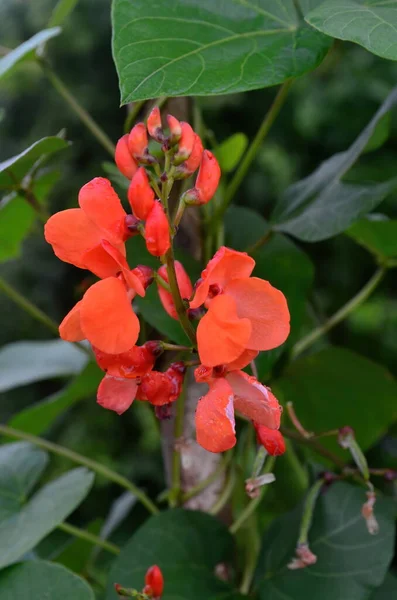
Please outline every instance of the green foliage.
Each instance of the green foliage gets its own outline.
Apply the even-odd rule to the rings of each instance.
[[[58,1],[52,12],[51,17],[48,24],[49,27],[56,27],[63,24],[63,23],[74,9],[79,1],[77,0],[58,0]]]
[[[0,481],[1,488],[0,493],[1,497],[8,496],[1,501],[0,544],[0,568],[5,567],[17,561],[66,518],[82,501],[88,493],[93,482],[93,474],[86,469],[82,468],[74,469],[43,487],[28,500],[27,496],[41,475],[46,463],[46,455],[27,444],[14,444],[0,447],[0,462],[6,465],[7,478],[4,474]]]
[[[36,342],[23,341],[10,344],[0,350],[0,371],[1,377],[0,390],[4,391],[36,381],[76,374],[80,372],[88,360],[87,355],[80,349],[70,343],[59,340]]]
[[[235,169],[242,158],[245,151],[248,145],[248,137],[243,133],[236,133],[217,146],[214,153],[218,160],[222,173],[229,173]]]
[[[148,520],[134,535],[122,550],[120,556],[116,558],[110,573],[106,599],[114,600],[118,597],[114,590],[113,583],[119,583],[125,587],[143,588],[145,572],[150,565],[157,564],[164,574],[165,584],[164,594],[161,600],[171,600],[177,597],[193,600],[221,600],[221,598],[239,600],[239,595],[233,595],[230,587],[215,576],[214,569],[218,563],[231,561],[233,553],[233,540],[224,525],[217,519],[203,513],[178,509],[165,512]]]
[[[94,600],[94,593],[84,580],[69,571],[62,566],[43,561],[29,561],[10,567],[2,572],[0,576],[0,600],[40,600],[53,598],[59,600]]]
[[[22,62],[28,60],[33,60],[36,56],[36,51],[43,47],[48,40],[60,34],[62,30],[58,27],[52,27],[52,28],[44,30],[36,34],[28,40],[10,52],[0,59],[0,78],[1,78],[12,73],[17,65]]]
[[[306,16],[306,21],[311,25],[323,33],[336,38],[357,43],[376,55],[392,60],[397,60],[397,51],[395,43],[397,20],[397,1],[391,0],[384,2],[380,0],[326,0]]]
[[[393,554],[394,542],[394,511],[391,503],[380,498],[376,505],[376,513],[380,528],[379,535],[370,538],[361,514],[361,508],[365,498],[365,490],[345,483],[336,483],[320,497],[316,506],[313,525],[309,537],[310,548],[318,557],[317,563],[309,567],[295,571],[288,570],[287,565],[293,556],[300,523],[301,511],[297,509],[275,520],[264,538],[256,575],[256,586],[261,600],[275,600],[279,598],[291,600],[299,600],[307,598],[321,598],[325,600],[333,600],[345,598],[351,600],[367,600],[371,594],[383,581]]]
[[[113,53],[119,77],[122,103],[161,96],[208,95],[238,92],[274,85],[312,70],[321,62],[330,46],[330,39],[301,22],[293,0],[284,0],[282,4],[269,0],[260,0],[256,3],[248,3],[243,0],[227,3],[220,0],[197,0],[187,3],[180,0],[173,2],[153,0],[114,0],[112,13],[113,23]]]
[[[345,348],[330,347],[319,352],[299,359],[288,366],[281,379],[277,380],[274,387],[285,402],[291,401],[299,418],[307,430],[319,433],[349,425],[354,429],[360,447],[365,450],[371,447],[397,418],[395,399],[397,395],[397,383],[385,368]],[[347,452],[341,449],[333,438],[323,438],[322,443],[348,462],[350,457]]]
[[[397,577],[388,572],[382,584],[371,597],[371,600],[390,600],[397,595]]]
[[[345,232],[358,243],[363,246],[380,259],[384,259],[397,257],[397,220],[389,220],[361,219]]]

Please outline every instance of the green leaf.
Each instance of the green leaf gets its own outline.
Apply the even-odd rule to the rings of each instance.
[[[9,423],[10,426],[22,431],[35,435],[40,435],[46,431],[56,420],[61,415],[80,400],[95,394],[100,381],[104,374],[95,363],[91,362],[84,369],[70,384],[59,392],[31,406],[29,406],[12,417]]]
[[[77,4],[79,0],[59,0],[52,12],[51,17],[48,24],[48,27],[55,27],[61,25],[64,21],[74,9]]]
[[[256,585],[261,600],[304,600],[309,598],[325,600],[368,600],[371,592],[383,581],[393,555],[394,543],[394,510],[391,502],[379,497],[376,504],[376,515],[381,529],[377,536],[370,536],[361,515],[361,508],[366,498],[364,489],[345,483],[337,483],[318,497],[313,524],[309,534],[310,549],[318,556],[317,563],[309,567],[295,571],[288,570],[287,565],[294,554],[294,547],[297,541],[302,510],[296,510],[274,521],[264,538],[256,576]]]
[[[26,442],[18,442],[4,445],[0,449],[0,522],[12,515],[19,510],[20,505],[35,485],[42,474],[48,462],[48,456],[46,452]]]
[[[221,0],[120,0],[113,0],[112,20],[113,24],[113,54],[119,77],[122,104],[162,96],[205,95],[233,93],[275,85],[314,69],[323,59],[332,41],[300,21],[293,0],[278,2],[267,0],[225,2]]]
[[[3,347],[0,351],[0,391],[5,391],[23,385],[37,381],[76,374],[80,372],[88,361],[88,356],[77,347],[62,340],[52,340],[35,342],[29,341],[14,342]]]
[[[338,39],[354,42],[362,46],[374,54],[387,59],[397,60],[396,32],[397,28],[397,0],[327,0],[306,16],[306,21],[311,25],[323,33]]]
[[[383,583],[375,592],[371,597],[371,600],[392,600],[393,598],[397,598],[397,577],[388,572]]]
[[[381,118],[377,124],[373,133],[365,147],[362,153],[368,153],[378,149],[387,141],[390,135],[391,131],[391,117],[389,112]]]
[[[47,535],[70,515],[86,496],[91,488],[94,478],[94,474],[84,468],[78,468],[68,472],[40,489],[27,503],[23,504],[24,498],[20,497],[20,506],[15,508],[15,512],[4,515],[0,522],[0,569],[15,562],[32,549]],[[18,490],[18,480],[13,479],[14,483],[8,482],[7,491],[14,484],[15,494]],[[0,454],[6,450],[7,446],[3,446],[0,450]]]
[[[363,246],[376,256],[381,259],[397,257],[397,220],[383,220],[363,219],[354,224],[346,233],[358,243]]]
[[[222,171],[227,173],[233,171],[240,161],[248,145],[248,137],[243,133],[236,133],[228,138],[215,148],[214,153],[218,160]]]
[[[83,573],[89,563],[94,547],[92,542],[76,537],[71,539],[72,540],[56,558],[56,562],[76,573]],[[102,519],[96,519],[84,526],[84,530],[97,536],[99,534],[102,523]]]
[[[361,184],[345,183],[341,180],[364,150],[378,123],[397,102],[397,87],[389,95],[370,122],[347,151],[335,155],[321,164],[311,175],[288,188],[276,206],[270,222],[275,230],[284,231],[304,241],[313,242],[323,240],[336,235],[345,230],[361,217],[372,210],[390,193],[397,188],[397,178],[378,184]]]
[[[395,400],[397,396],[397,383],[384,367],[346,349],[331,347],[322,351],[297,360],[288,367],[282,378],[275,382],[274,387],[280,395],[276,396],[285,402],[292,401],[297,415],[307,430],[319,433],[348,425],[354,429],[359,445],[364,451],[371,447],[397,418],[397,408]],[[349,454],[341,448],[332,437],[323,437],[322,444],[349,462]]]
[[[70,143],[59,137],[52,136],[43,138],[33,144],[28,148],[19,154],[0,163],[0,189],[12,188],[21,181],[29,172],[40,158],[41,163],[53,154],[68,147]]]
[[[122,586],[143,589],[144,576],[149,566],[157,564],[164,574],[165,586],[162,600],[188,599],[193,600],[218,600],[231,598],[238,600],[239,596],[232,596],[232,589],[226,584],[215,577],[214,570],[217,563],[230,561],[233,554],[233,540],[227,529],[219,520],[204,513],[177,509],[161,513],[151,518],[138,530],[124,547],[114,562],[108,580],[106,600],[116,600],[117,596],[112,585],[119,582]]]
[[[46,600],[94,600],[94,594],[92,590],[84,580],[66,569],[62,566],[43,561],[28,561],[8,568],[0,573],[0,600]]]
[[[6,75],[10,74],[19,63],[26,60],[31,60],[35,58],[37,49],[50,39],[60,34],[61,30],[58,26],[50,29],[46,29],[36,34],[28,40],[9,52],[3,57],[0,60],[0,79]]]

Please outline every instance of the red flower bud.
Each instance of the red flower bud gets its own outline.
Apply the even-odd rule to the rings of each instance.
[[[147,218],[145,230],[145,235],[146,245],[149,253],[155,256],[161,256],[165,254],[170,247],[170,236],[168,220],[165,214],[163,207],[160,202],[155,201],[154,205]]]
[[[173,145],[179,141],[182,134],[182,130],[181,123],[175,117],[171,115],[167,115],[167,120],[170,131],[170,137],[169,142],[172,146]]]
[[[124,225],[125,226],[124,239],[127,239],[136,235],[139,234],[139,226],[141,225],[141,221],[138,218],[131,214],[127,214],[125,218]]]
[[[153,565],[155,566],[150,567],[147,572],[145,576],[145,584],[151,588],[154,598],[160,598],[163,593],[164,585],[164,581],[162,573],[160,569],[157,565]]]
[[[193,289],[191,281],[183,266],[179,261],[175,261],[175,268],[178,285],[182,299],[189,299],[193,293]],[[172,294],[159,284],[158,285],[158,290],[161,302],[166,312],[174,319],[178,320],[178,315],[173,301]],[[168,283],[168,276],[166,266],[164,265],[158,269],[158,276]]]
[[[119,139],[116,146],[115,155],[115,161],[117,166],[119,170],[123,175],[129,179],[131,179],[137,170],[138,166],[135,160],[131,155],[128,145],[128,139],[130,135],[126,134]]]
[[[202,158],[203,150],[203,146],[200,138],[197,134],[193,134],[195,135],[193,147],[192,151],[189,158],[180,166],[185,170],[187,174],[193,173],[200,165]]]
[[[150,185],[145,169],[141,166],[133,176],[128,191],[128,200],[133,211],[133,212],[139,219],[146,220],[148,215],[153,207],[155,199],[155,195],[153,190]]]
[[[137,398],[148,402],[155,406],[162,406],[174,402],[180,395],[184,377],[185,365],[182,369],[180,363],[173,363],[166,372],[152,371],[143,377],[137,393]]]
[[[128,137],[128,145],[130,153],[136,158],[140,157],[146,154],[147,150],[148,142],[146,127],[144,123],[137,123],[132,129]]]
[[[138,265],[138,266],[133,269],[132,268],[132,273],[136,275],[141,282],[145,290],[146,290],[149,285],[153,282],[154,278],[153,273],[153,269],[145,265]]]
[[[195,189],[198,191],[199,197],[199,204],[205,204],[213,197],[217,189],[221,173],[219,165],[214,155],[210,151],[206,150],[203,153],[199,172],[196,181]]]
[[[150,136],[154,138],[156,141],[161,142],[163,141],[164,137],[162,129],[160,109],[156,105],[152,110],[147,120],[147,128]]]
[[[192,152],[195,140],[196,135],[192,128],[189,124],[185,122],[181,122],[182,133],[179,141],[178,150],[174,157],[174,164],[177,165],[187,160],[190,156]]]
[[[135,346],[126,352],[118,354],[109,354],[101,351],[94,346],[93,349],[98,366],[109,375],[114,377],[133,378],[141,377],[153,369],[154,363],[157,357],[153,347],[148,343],[141,346]]]
[[[277,456],[281,455],[285,452],[286,448],[284,439],[282,435],[278,430],[274,429],[270,429],[266,426],[258,425],[254,422],[254,426],[256,430],[258,443],[262,445],[266,449],[269,454],[273,456]]]

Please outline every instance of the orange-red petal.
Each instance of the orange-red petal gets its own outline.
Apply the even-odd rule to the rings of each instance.
[[[126,411],[131,405],[135,398],[138,386],[137,381],[133,379],[126,379],[118,377],[114,377],[110,375],[106,375],[102,380],[98,388],[97,395],[97,402],[104,408],[115,411],[116,413],[120,415]]]
[[[201,139],[196,133],[195,135],[194,142],[192,151],[188,160],[183,163],[182,166],[187,173],[193,173],[200,165],[203,153],[203,147]]]
[[[141,280],[141,277],[134,272],[136,270],[130,270],[127,261],[125,257],[117,248],[113,247],[110,243],[103,239],[101,244],[103,248],[114,262],[115,265],[117,265],[117,270],[122,272],[125,281],[128,287],[141,296],[145,296],[145,288]]]
[[[145,124],[141,122],[136,124],[132,129],[128,137],[128,145],[130,153],[134,156],[138,157],[144,155],[146,151],[148,145],[148,141],[147,132]]]
[[[210,285],[217,284],[222,289],[226,286],[228,282],[236,278],[249,278],[254,268],[255,264],[255,260],[246,254],[226,247],[221,247],[209,262],[201,274],[202,280],[197,287],[194,298],[190,304],[190,308],[197,308],[203,304],[207,298]]]
[[[108,374],[116,377],[129,378],[135,378],[143,376],[152,370],[156,359],[156,353],[154,353],[151,344],[154,343],[149,343],[142,346],[135,346],[126,352],[118,354],[109,354],[101,351],[97,348],[93,347],[98,366]]]
[[[202,447],[211,452],[222,452],[228,450],[236,444],[234,411],[233,404],[233,392],[231,387],[225,379],[221,378],[215,380],[211,385],[208,393],[198,401],[195,418],[196,428],[196,435],[197,441]]]
[[[86,337],[81,329],[80,316],[81,301],[79,301],[64,318],[59,327],[60,337],[64,340],[72,342],[82,341]]]
[[[101,237],[116,245],[120,244],[124,241],[125,233],[124,223],[126,215],[119,198],[112,186],[109,180],[98,176],[86,184],[81,188],[78,199],[80,207],[91,221],[103,232]]]
[[[193,290],[192,284],[189,276],[186,272],[183,266],[179,261],[175,261],[175,269],[178,285],[182,299],[189,299],[192,294]],[[171,318],[178,320],[178,316],[171,293],[159,284],[158,285],[158,291],[162,305]],[[158,271],[158,276],[162,278],[168,284],[168,277],[166,265],[162,265]]]
[[[285,441],[281,433],[276,429],[269,429],[268,427],[254,423],[257,435],[258,442],[266,449],[269,454],[273,456],[277,456],[281,455],[285,453],[286,449]]]
[[[225,293],[236,301],[237,313],[240,318],[248,318],[252,325],[252,333],[247,345],[248,348],[261,351],[270,350],[279,346],[287,339],[290,329],[290,317],[286,299],[282,292],[274,288],[269,282],[254,277],[247,279],[236,279],[228,283],[225,289]]]
[[[86,338],[101,351],[112,354],[116,354],[128,351],[136,342],[139,334],[139,321],[133,310],[124,285],[118,278],[111,277],[96,283],[87,290],[81,302],[81,326]]]
[[[70,263],[85,270],[86,266],[83,257],[86,252],[99,244],[101,240],[102,235],[100,231],[90,220],[81,209],[75,208],[59,212],[50,217],[45,225],[44,232],[46,241],[52,245],[54,252],[59,259],[65,262]]]
[[[242,414],[260,425],[264,425],[271,429],[278,429],[280,425],[280,421],[282,408],[275,397],[269,389],[260,383],[253,377],[248,375],[242,371],[235,371],[228,374],[226,378],[233,390],[234,394],[234,407]]]
[[[198,351],[201,363],[209,367],[231,362],[237,359],[242,353],[246,347],[247,342],[251,334],[251,325],[248,319],[241,319],[237,316],[236,307],[233,299],[225,295],[220,295],[214,298],[208,311],[200,321],[197,330]]]
[[[148,252],[155,256],[161,256],[165,254],[170,247],[170,239],[169,224],[163,208],[160,202],[156,201],[155,200],[154,205],[147,218],[145,229],[145,239]]]
[[[136,171],[138,167],[137,163],[132,156],[129,150],[128,143],[129,134],[126,134],[119,139],[116,146],[115,155],[115,161],[118,168],[123,175],[129,179],[131,179]]]
[[[258,356],[258,351],[252,350],[244,350],[242,354],[238,358],[227,365],[227,370],[230,371],[239,370],[244,368],[254,360]]]
[[[120,266],[107,251],[104,247],[105,240],[102,240],[101,243],[90,250],[83,255],[83,260],[85,264],[85,267],[100,278],[103,279],[111,276],[115,276],[120,270]]]
[[[146,220],[155,202],[155,195],[153,190],[150,185],[145,169],[141,166],[133,177],[128,190],[128,200],[135,216],[142,220]]]
[[[204,150],[201,161],[199,172],[196,181],[195,187],[198,193],[199,201],[200,204],[204,204],[210,201],[215,194],[218,186],[221,175],[221,171],[217,160],[213,154],[209,150]]]

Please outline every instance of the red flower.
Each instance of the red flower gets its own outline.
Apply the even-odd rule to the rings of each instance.
[[[175,268],[178,285],[182,299],[189,299],[193,292],[193,287],[190,279],[183,266],[179,261],[175,261]],[[171,293],[158,284],[158,292],[163,306],[167,313],[174,319],[178,320],[178,316]],[[162,265],[158,271],[158,276],[168,283],[168,277],[166,265]]]
[[[171,364],[169,368],[164,372],[152,371],[143,377],[137,394],[137,398],[148,402],[155,406],[162,406],[174,402],[179,396],[181,392],[185,371],[185,367],[183,363],[178,362]]]
[[[147,134],[146,127],[144,123],[137,123],[132,129],[128,137],[128,147],[131,154],[136,160],[142,157],[147,153],[148,139]]]
[[[165,254],[170,247],[171,243],[170,239],[169,224],[162,205],[159,201],[155,201],[146,221],[145,232],[145,238],[147,249],[153,256],[161,256]]]
[[[284,295],[267,281],[250,276],[256,262],[246,254],[222,247],[218,251],[202,273],[202,277],[197,286],[194,298],[190,305],[193,309],[205,304],[209,309],[200,322],[197,331],[198,349],[201,362],[206,365],[213,366],[224,363],[228,364],[237,359],[246,351],[270,350],[282,344],[289,334],[289,312]]]
[[[145,169],[141,166],[133,176],[128,191],[128,199],[134,215],[142,220],[146,220],[155,203],[155,195],[153,190],[150,185]]]
[[[200,165],[202,159],[203,151],[203,147],[202,142],[199,136],[195,134],[194,142],[193,146],[192,151],[189,158],[185,162],[180,165],[179,169],[183,170],[187,175],[194,173]]]
[[[262,445],[266,449],[269,454],[273,456],[277,456],[281,455],[285,453],[286,449],[285,441],[282,435],[279,430],[269,429],[268,427],[254,423],[254,426],[256,430],[258,443]]]
[[[174,164],[179,164],[187,160],[190,156],[192,152],[195,141],[195,137],[196,135],[189,123],[183,122],[180,123],[181,130],[181,134],[178,145],[178,150],[174,157]]]
[[[160,568],[156,565],[149,568],[145,576],[145,586],[142,593],[144,593],[154,600],[159,600],[163,594],[164,584],[164,579]]]
[[[129,134],[126,134],[119,139],[116,146],[115,155],[115,162],[118,168],[123,175],[129,179],[131,179],[136,171],[138,166],[131,154],[128,146],[128,142]]]

